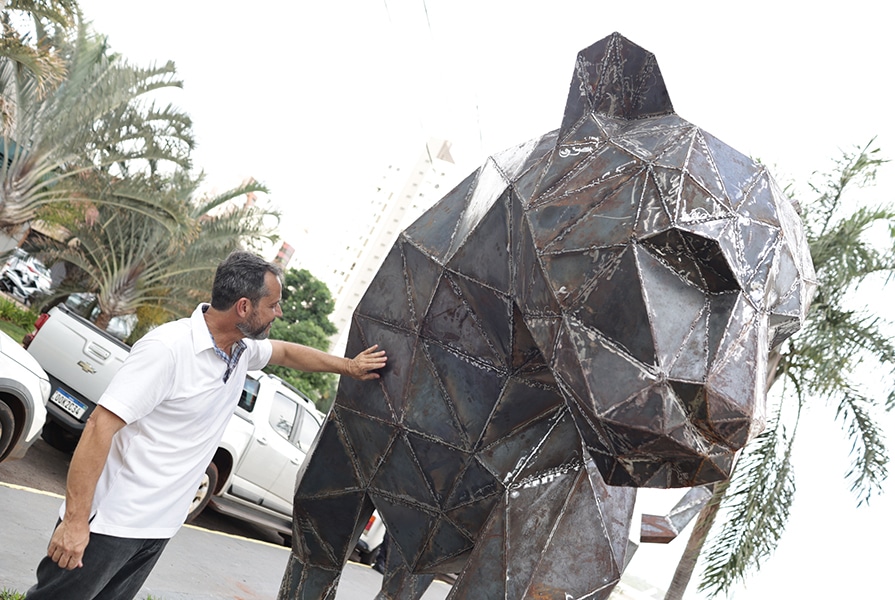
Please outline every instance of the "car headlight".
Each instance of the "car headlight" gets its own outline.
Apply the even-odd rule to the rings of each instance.
[[[42,378],[38,378],[40,390],[42,396],[43,404],[46,405],[50,395],[52,388],[50,382],[46,379]]]

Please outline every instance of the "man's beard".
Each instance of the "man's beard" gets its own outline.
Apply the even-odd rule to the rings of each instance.
[[[270,323],[264,325],[260,325],[250,320],[236,325],[237,329],[247,338],[255,340],[259,340],[268,339]]]

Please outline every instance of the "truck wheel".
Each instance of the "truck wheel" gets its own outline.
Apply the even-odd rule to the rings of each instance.
[[[215,464],[211,462],[201,480],[195,496],[190,505],[189,512],[186,521],[190,522],[196,518],[208,504],[216,488],[218,479],[218,470]]]
[[[367,552],[359,551],[360,562],[365,565],[373,565],[377,558],[381,548],[381,545]]]
[[[65,430],[56,422],[48,419],[45,424],[41,432],[41,437],[52,447],[63,452],[70,454],[74,452],[78,442],[78,438]]]
[[[15,417],[13,411],[5,401],[0,398],[0,457],[3,456],[11,444],[15,431]]]

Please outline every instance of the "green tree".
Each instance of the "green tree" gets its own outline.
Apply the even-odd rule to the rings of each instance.
[[[60,242],[47,239],[37,248],[50,264],[63,260],[74,272],[43,303],[77,292],[94,293],[99,310],[96,325],[104,329],[113,317],[137,313],[143,321],[143,327],[188,314],[197,303],[208,298],[215,269],[219,262],[235,249],[253,249],[262,240],[275,238],[272,230],[277,214],[247,201],[239,205],[236,199],[265,189],[254,180],[214,196],[201,196],[196,193],[201,179],[179,172],[170,177],[144,176],[115,181],[95,193],[99,196],[124,193],[132,197],[165,197],[170,207],[179,206],[182,214],[177,217],[178,227],[172,228],[143,213],[120,207],[118,201],[100,204],[91,218],[65,222],[68,236]]]
[[[337,329],[328,318],[334,307],[334,302],[327,286],[306,270],[289,269],[285,272],[282,303],[283,317],[274,322],[271,332],[271,338],[298,343],[325,351],[330,347],[329,337],[336,333]],[[337,379],[336,375],[325,373],[303,373],[277,366],[269,366],[264,370],[280,377],[294,386],[314,401],[320,411],[327,411],[333,402]]]
[[[9,114],[0,133],[0,153],[5,158],[0,165],[0,226],[9,229],[32,220],[46,207],[59,205],[86,213],[98,204],[113,202],[168,223],[182,214],[177,207],[165,204],[163,198],[144,199],[120,194],[98,195],[94,179],[97,170],[122,180],[137,174],[152,175],[160,169],[189,168],[193,141],[189,116],[171,105],[159,106],[148,100],[150,93],[160,89],[181,86],[172,63],[144,68],[133,67],[120,56],[109,51],[105,39],[90,33],[86,25],[80,22],[68,37],[56,36],[53,55],[64,62],[65,77],[53,86],[32,69],[22,68],[18,56],[0,53],[0,95],[5,100],[4,108]],[[3,32],[8,37],[16,36],[17,32],[8,29]]]
[[[805,206],[804,225],[818,279],[818,292],[803,329],[770,355],[767,389],[774,389],[779,400],[772,408],[767,430],[743,451],[730,482],[716,484],[713,497],[699,516],[666,598],[682,598],[698,558],[703,554],[705,569],[700,588],[715,597],[743,579],[772,553],[786,526],[796,486],[791,458],[802,409],[810,402],[835,407],[833,418],[841,423],[850,442],[852,467],[845,476],[860,506],[880,491],[887,474],[888,454],[873,412],[895,408],[895,345],[885,329],[890,325],[866,305],[853,309],[857,289],[869,283],[888,283],[895,272],[895,210],[890,201],[876,207],[859,206],[852,193],[873,183],[883,160],[873,142],[844,153],[818,183],[809,186],[816,199]],[[888,389],[881,396],[867,390],[856,367],[860,362],[875,364],[879,373],[889,373]],[[717,515],[724,515],[719,532],[710,537],[704,554],[703,547]]]

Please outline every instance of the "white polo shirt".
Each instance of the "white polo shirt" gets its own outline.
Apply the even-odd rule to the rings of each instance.
[[[182,525],[201,479],[216,450],[239,399],[247,371],[266,367],[272,353],[271,342],[245,339],[246,349],[227,381],[222,381],[228,365],[216,353],[200,304],[190,317],[162,325],[148,333],[135,345],[98,403],[125,421],[126,425],[114,436],[109,456],[96,488],[92,509],[91,531],[119,537],[156,539],[171,538]]]

